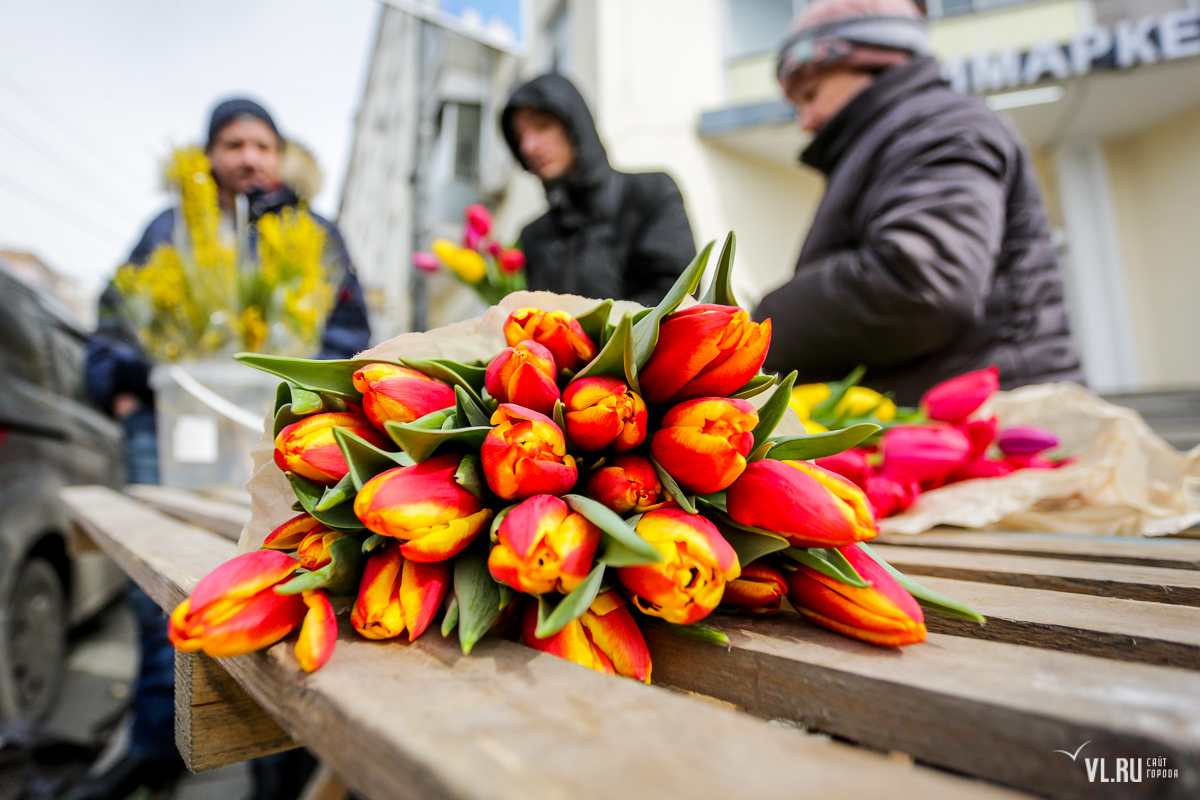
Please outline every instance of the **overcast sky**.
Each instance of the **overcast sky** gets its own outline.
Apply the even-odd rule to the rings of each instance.
[[[374,0],[6,0],[0,6],[0,212],[0,248],[32,251],[59,272],[97,287],[124,260],[149,220],[169,202],[161,186],[160,163],[174,146],[202,142],[213,102],[233,95],[248,95],[264,102],[284,134],[305,143],[315,154],[325,174],[324,186],[313,207],[321,214],[335,216],[380,7]],[[499,15],[515,27],[520,0],[442,0],[444,11],[485,21]]]

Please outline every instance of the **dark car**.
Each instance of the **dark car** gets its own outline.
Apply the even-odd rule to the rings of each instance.
[[[0,719],[35,719],[48,713],[55,700],[63,677],[68,627],[87,618],[114,597],[124,583],[119,569],[99,551],[72,553],[68,545],[68,520],[58,492],[73,484],[104,484],[118,489],[125,479],[120,426],[90,405],[83,386],[84,333],[55,299],[23,283],[0,260]]]

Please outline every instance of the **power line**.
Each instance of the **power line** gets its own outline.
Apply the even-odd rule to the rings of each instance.
[[[76,229],[106,244],[117,246],[123,245],[124,241],[115,233],[106,229],[71,209],[6,176],[0,175],[0,188],[22,201],[30,203]]]

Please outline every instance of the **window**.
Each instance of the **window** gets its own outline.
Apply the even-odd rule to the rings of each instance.
[[[569,69],[570,37],[570,17],[567,7],[567,2],[564,0],[559,6],[549,20],[546,26],[546,40],[548,44],[548,58],[547,71],[565,75]]]
[[[454,174],[456,179],[475,182],[479,177],[481,124],[482,120],[482,110],[480,104],[458,104],[455,136]]]
[[[806,4],[803,0],[727,0],[728,25],[726,47],[727,57],[732,60],[773,52],[781,43],[792,19]]]

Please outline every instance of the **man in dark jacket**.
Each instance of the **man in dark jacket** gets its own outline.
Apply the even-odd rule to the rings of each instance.
[[[860,363],[867,366],[866,385],[893,393],[900,404],[915,404],[926,389],[947,378],[996,364],[1005,389],[1028,383],[1083,379],[1065,313],[1063,289],[1046,214],[1029,156],[1006,124],[981,101],[951,91],[929,50],[923,17],[910,0],[817,0],[798,18],[780,53],[778,78],[803,127],[816,135],[800,159],[826,176],[827,187],[803,247],[793,280],[764,297],[754,316],[773,319],[773,344],[765,366],[776,371],[799,370],[801,383],[841,379]]]
[[[517,161],[542,180],[550,208],[547,213],[524,228],[519,242],[526,258],[526,275],[529,288],[594,297],[632,300],[650,307],[658,303],[697,253],[680,191],[671,177],[664,173],[621,173],[611,167],[588,108],[575,86],[561,75],[548,74],[524,84],[515,90],[501,116],[503,133]]]

